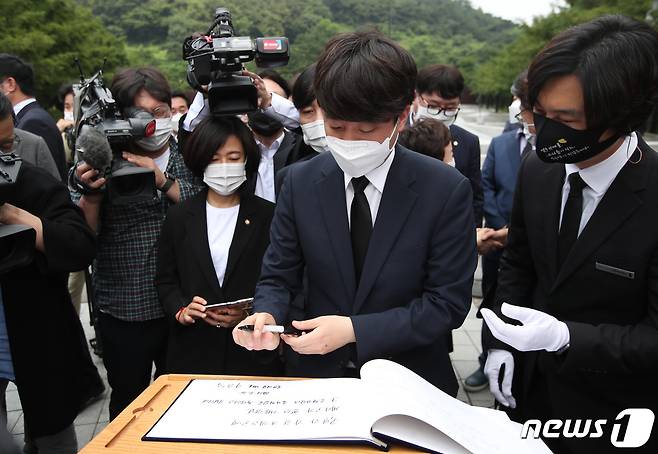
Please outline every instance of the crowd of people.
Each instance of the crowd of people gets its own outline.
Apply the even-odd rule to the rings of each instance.
[[[10,381],[16,383],[25,415],[25,453],[74,453],[78,449],[73,423],[77,414],[105,391],[92,360],[79,318],[84,282],[96,308],[97,340],[111,390],[108,416],[115,419],[157,376],[168,373],[322,377],[358,377],[361,364],[378,357],[403,364],[446,393],[456,397],[459,386],[449,358],[453,330],[461,326],[471,306],[474,273],[481,254],[483,273],[483,327],[481,365],[464,383],[468,390],[488,388],[512,419],[614,419],[623,408],[658,408],[653,382],[658,360],[658,235],[652,228],[656,203],[658,156],[641,138],[658,97],[658,33],[644,23],[621,16],[606,16],[559,33],[512,83],[509,123],[491,143],[482,166],[478,136],[456,125],[465,80],[457,67],[438,63],[418,70],[410,53],[377,31],[352,32],[331,38],[316,62],[302,71],[291,84],[273,70],[249,73],[258,95],[258,110],[241,115],[212,116],[206,91],[173,93],[164,75],[154,67],[119,69],[108,86],[121,112],[128,117],[138,111],[155,120],[153,134],[130,142],[119,158],[152,172],[157,193],[150,199],[123,205],[107,198],[108,176],[79,157],[74,139],[76,102],[72,85],[64,85],[58,94],[62,117],[57,122],[36,102],[34,69],[18,56],[0,53],[0,150],[24,160],[16,184],[0,186],[0,224],[25,224],[36,231],[34,261],[0,275],[0,395]],[[609,427],[604,438],[545,438],[554,452],[610,452]],[[302,335],[274,334],[263,329],[272,324],[291,326]],[[207,306],[254,297],[253,305]],[[7,410],[0,401],[0,426]],[[656,447],[655,435],[644,447]]]

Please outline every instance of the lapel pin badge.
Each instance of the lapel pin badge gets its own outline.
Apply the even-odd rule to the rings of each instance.
[[[250,225],[251,221],[249,219],[245,219],[244,223],[246,224],[244,225]]]
[[[459,142],[455,140],[454,142],[453,140],[453,146],[458,146]]]

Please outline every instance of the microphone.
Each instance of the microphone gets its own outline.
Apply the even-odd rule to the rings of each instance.
[[[76,141],[76,152],[78,153],[79,159],[83,161],[91,167],[99,171],[99,176],[103,178],[110,169],[113,155],[111,148],[107,139],[103,133],[97,129],[88,125],[84,125]]]

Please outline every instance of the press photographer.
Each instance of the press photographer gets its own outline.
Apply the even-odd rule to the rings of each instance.
[[[15,154],[0,155],[0,395],[4,397],[0,403],[0,421],[6,421],[5,391],[9,381],[16,383],[24,414],[26,453],[47,452],[76,453],[77,443],[73,422],[79,412],[101,385],[87,349],[81,324],[71,302],[67,287],[67,273],[90,265],[95,253],[95,240],[80,211],[71,201],[66,187],[45,171],[21,160]],[[56,371],[45,379],[44,372]]]
[[[103,358],[112,392],[110,402],[110,419],[114,417],[147,387],[150,381],[153,362],[158,376],[163,366],[166,343],[167,327],[154,285],[156,261],[156,245],[167,209],[173,204],[190,197],[200,190],[200,185],[186,167],[172,134],[171,89],[166,79],[158,70],[150,68],[120,70],[113,78],[108,96],[115,102],[119,120],[134,119],[149,120],[143,125],[154,124],[155,130],[140,137],[135,136],[126,142],[127,150],[112,150],[112,159],[90,165],[89,148],[78,150],[84,158],[76,167],[74,177],[84,188],[82,192],[72,189],[72,195],[82,209],[89,225],[98,232],[98,254],[93,271],[93,284],[95,300],[100,311],[99,330],[103,348]],[[138,197],[129,203],[116,203],[111,181],[117,177],[117,170],[126,169],[124,160],[146,171],[142,174],[136,173],[134,168],[128,170],[139,180],[143,176],[153,176],[158,193],[150,198],[139,190],[131,195]],[[110,141],[111,128],[94,127],[96,132],[102,131]],[[111,177],[106,174],[109,160],[117,163],[111,165]],[[131,196],[130,192],[117,191],[119,196]],[[132,121],[135,128],[140,121]]]

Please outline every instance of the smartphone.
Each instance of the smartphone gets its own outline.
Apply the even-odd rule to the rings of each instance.
[[[254,298],[246,298],[239,300],[221,303],[209,304],[205,306],[206,309],[229,308],[233,309],[235,308],[245,310],[251,309],[253,306],[253,302]]]

